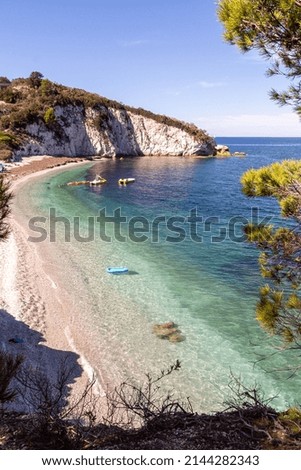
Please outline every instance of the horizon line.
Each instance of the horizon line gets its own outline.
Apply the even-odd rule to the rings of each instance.
[[[255,136],[257,135],[251,136],[240,136],[236,135],[236,136],[223,135],[219,135],[217,136],[213,136],[213,138],[267,138],[282,139],[286,138],[301,139],[301,136]]]

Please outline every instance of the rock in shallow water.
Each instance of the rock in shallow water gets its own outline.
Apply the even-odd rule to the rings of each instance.
[[[174,322],[170,321],[165,323],[159,324],[155,324],[153,327],[153,332],[158,338],[162,339],[166,339],[173,343],[177,342],[181,342],[185,340],[185,338]]]

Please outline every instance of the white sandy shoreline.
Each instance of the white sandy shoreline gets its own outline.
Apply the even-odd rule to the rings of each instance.
[[[76,348],[77,343],[72,326],[72,316],[69,311],[73,300],[66,298],[66,293],[62,291],[55,278],[55,270],[49,268],[41,250],[27,242],[28,234],[25,218],[18,209],[17,196],[12,205],[11,227],[12,231],[7,242],[0,243],[0,320],[1,332],[0,336],[1,348],[7,351],[22,353],[32,368],[41,370],[51,378],[56,375],[62,361],[66,359],[75,370],[70,381],[74,394],[80,394],[87,382],[94,376],[99,376],[86,358],[84,351],[81,355]],[[13,193],[17,195],[20,188],[31,180],[38,178],[47,174],[66,170],[66,166],[45,169],[19,177],[12,185]],[[95,394],[103,396],[105,385],[97,381],[94,390]],[[15,344],[8,341],[13,338],[20,338],[23,343]],[[68,169],[74,165],[87,164],[88,160],[78,163],[68,163]]]
[[[95,251],[89,251],[86,245],[79,247],[59,243],[55,245],[47,239],[42,243],[28,243],[29,232],[28,223],[29,218],[37,214],[30,185],[34,180],[45,177],[45,183],[49,175],[68,170],[73,165],[83,165],[91,162],[84,161],[66,166],[18,176],[13,183],[15,198],[13,206],[12,234],[7,244],[0,242],[0,257],[8,245],[13,256],[7,254],[4,262],[0,260],[0,272],[10,272],[11,286],[10,302],[1,298],[4,289],[0,290],[0,306],[4,311],[0,321],[9,320],[5,333],[0,338],[10,350],[24,353],[32,366],[41,368],[49,375],[55,375],[61,361],[68,357],[75,369],[71,384],[74,394],[79,395],[86,383],[94,374],[98,382],[93,392],[100,398],[101,414],[105,413],[107,403],[104,395],[107,389],[111,390],[123,382],[142,383],[146,372],[166,369],[177,359],[185,361],[185,349],[160,340],[152,332],[152,323],[172,320],[165,311],[160,309],[151,319],[145,312],[143,302],[139,303],[131,295],[131,288],[135,289],[135,277],[127,278],[128,295],[119,287],[120,283],[106,277],[107,256],[111,257],[111,252],[105,246],[95,245]],[[198,393],[182,391],[189,382],[190,368],[184,367],[179,372],[164,381],[164,391],[175,390],[184,401],[187,395],[197,403]],[[10,344],[8,341],[13,335],[18,336],[25,340],[23,344]],[[97,267],[95,263],[94,254],[97,258]],[[150,298],[156,297],[155,291]],[[74,261],[71,257],[75,253]]]

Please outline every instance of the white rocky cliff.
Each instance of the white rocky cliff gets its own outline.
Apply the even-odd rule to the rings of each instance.
[[[94,155],[114,157],[120,155],[210,155],[214,153],[215,142],[208,136],[175,125],[165,124],[149,117],[124,109],[117,109],[100,106],[97,110],[81,105],[70,104],[65,106],[54,106],[54,120],[48,125],[42,120],[26,126],[26,136],[21,146],[12,154],[15,159],[24,156],[42,154],[72,156],[90,156]]]

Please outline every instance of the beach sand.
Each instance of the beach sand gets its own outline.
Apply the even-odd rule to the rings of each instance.
[[[12,189],[16,197],[12,206],[11,228],[12,232],[7,242],[0,244],[0,310],[0,340],[2,349],[22,353],[31,368],[40,370],[46,375],[54,380],[60,368],[61,363],[65,361],[73,368],[68,385],[74,396],[79,396],[87,383],[93,377],[97,380],[92,390],[97,399],[101,416],[106,414],[106,390],[111,391],[123,382],[140,383],[145,379],[145,371],[167,369],[175,360],[175,349],[163,341],[159,340],[152,334],[148,317],[143,315],[142,307],[128,297],[124,298],[117,288],[110,290],[106,282],[97,279],[98,301],[94,314],[102,313],[103,323],[94,327],[93,322],[85,321],[90,316],[85,314],[85,304],[78,295],[77,286],[66,282],[66,273],[70,272],[70,265],[64,267],[60,262],[57,247],[47,239],[44,243],[28,243],[29,232],[28,221],[34,214],[27,204],[26,195],[30,188],[30,181],[62,171],[60,163],[68,161],[68,169],[75,165],[86,164],[90,162],[82,159],[64,159],[52,157],[39,158],[33,157],[30,163],[11,169],[9,175],[12,180]],[[168,391],[176,388],[178,383],[186,383],[182,370],[164,381],[164,390]],[[123,341],[123,331],[135,331],[135,340],[129,345],[127,341]],[[99,272],[105,272],[106,260],[100,257],[98,261]],[[111,313],[112,303],[118,314],[118,325]],[[9,338],[19,337],[23,343],[10,343]],[[182,359],[178,350],[176,358]],[[164,316],[163,321],[168,321],[169,317]],[[109,330],[109,342],[106,334]]]
[[[81,157],[56,157],[45,155],[35,156],[27,157],[23,158],[20,162],[14,162],[4,165],[8,171],[6,173],[11,180],[14,181],[22,177],[41,171],[54,168],[63,166],[72,163],[76,163],[83,162],[87,163],[90,159],[85,158]]]
[[[56,267],[49,266],[35,245],[27,243],[28,229],[24,223],[25,219],[20,216],[16,202],[12,206],[11,233],[7,241],[0,244],[0,346],[3,351],[22,354],[26,361],[27,366],[38,373],[44,374],[52,380],[57,376],[63,363],[72,370],[68,381],[69,393],[71,389],[74,396],[78,396],[83,390],[86,384],[93,376],[94,371],[83,355],[79,355],[74,346],[77,342],[76,334],[80,337],[80,332],[75,332],[72,327],[72,299],[67,299],[66,294],[52,278],[52,272],[55,278]],[[63,165],[79,164],[78,162],[88,163],[87,159],[80,158],[50,157],[28,157],[20,164],[12,165],[6,174],[12,182],[12,191],[16,195],[20,186],[27,183],[29,179],[38,177],[47,172],[55,172]],[[97,380],[93,390],[95,395],[104,396],[104,388]],[[21,342],[13,342],[9,340],[16,340]]]

